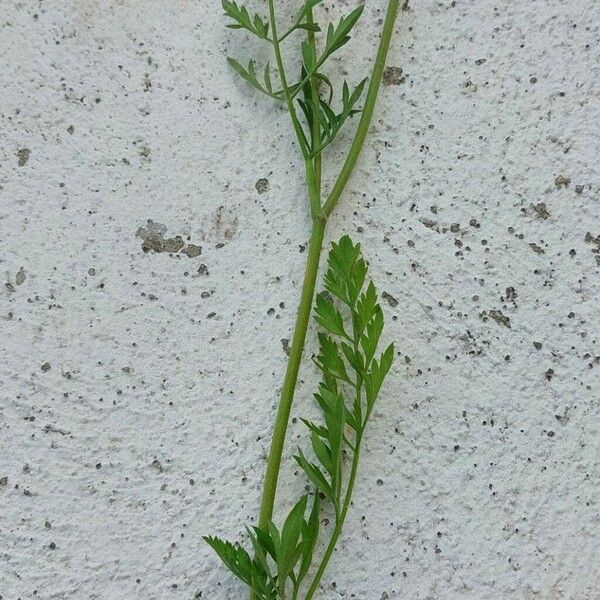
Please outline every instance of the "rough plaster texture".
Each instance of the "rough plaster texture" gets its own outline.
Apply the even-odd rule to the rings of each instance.
[[[223,28],[218,2],[61,0],[46,2],[1,0],[1,4],[0,309],[2,340],[0,427],[0,596],[4,599],[239,599],[244,594],[200,540],[208,532],[236,538],[256,515],[269,435],[297,301],[309,226],[299,164],[286,115],[237,81],[224,63],[225,54],[247,52],[249,44]],[[387,294],[388,337],[397,341],[399,356],[369,432],[360,480],[345,536],[326,576],[320,598],[470,600],[599,599],[600,490],[598,157],[600,153],[600,5],[597,1],[413,0],[400,15],[389,63],[388,79],[359,168],[330,226],[331,237],[347,231],[363,243],[375,279]],[[331,74],[356,80],[369,69],[384,2],[370,0],[352,48],[352,64],[333,63]],[[294,415],[307,414],[316,374],[305,366]],[[286,505],[305,483],[291,467],[284,470],[280,502]],[[292,425],[288,455],[305,437],[300,425]],[[328,177],[339,167],[339,153],[332,149]]]

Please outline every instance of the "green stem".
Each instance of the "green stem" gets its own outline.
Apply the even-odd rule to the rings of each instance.
[[[336,521],[335,527],[318,569],[305,596],[305,600],[311,600],[315,593],[324,574],[342,531],[345,519],[349,508],[357,474],[360,455],[360,448],[361,436],[357,436],[349,480],[343,505],[339,515]]]
[[[310,159],[303,130],[296,113],[293,100],[289,92],[277,31],[274,1],[269,0],[269,11],[275,57],[286,103],[305,162],[306,178],[313,226],[310,240],[304,279],[294,332],[271,443],[264,483],[259,518],[259,526],[264,527],[271,521],[288,423],[309,322],[326,224],[326,219],[322,218],[320,189],[321,185],[321,162]],[[258,600],[257,595],[251,591],[250,600]]]
[[[306,83],[317,73],[319,69],[325,62],[330,55],[324,54],[317,59],[315,64],[313,68],[308,72],[302,80],[296,84],[292,85],[292,92],[290,96],[293,100],[300,92],[303,88]]]
[[[272,42],[280,80],[282,87],[284,96],[290,117],[304,157],[308,158],[308,150],[304,142],[305,136],[301,125],[297,117],[293,99],[289,92],[282,55],[281,53],[280,42],[277,37],[277,27],[274,3],[274,0],[269,0],[269,11],[270,25],[272,33]]]
[[[313,219],[321,217],[321,156],[319,152],[313,159],[305,157],[306,180],[308,189],[311,211],[311,215]],[[314,119],[311,132],[314,147],[318,147],[320,140],[320,126],[318,120]],[[310,83],[313,102],[318,102],[319,95],[318,88],[318,79],[312,78]],[[307,41],[316,54],[316,39],[313,31],[307,30]],[[309,9],[306,16],[308,24],[314,24],[312,9]]]
[[[306,180],[309,198],[311,215],[314,221],[317,220],[322,220],[320,184],[317,178],[321,174],[315,171],[315,165],[311,159],[306,158],[305,162]]]
[[[274,503],[285,437],[295,390],[299,368],[303,352],[308,324],[311,312],[315,286],[326,223],[323,219],[315,219],[308,250],[307,262],[296,323],[295,327],[279,405],[277,412],[265,478],[262,499],[259,521],[259,527],[267,526],[272,517]]]
[[[320,195],[321,187],[322,155],[319,151],[312,160],[314,168],[315,181],[316,187]],[[321,131],[319,122],[317,118],[313,119],[312,132],[313,148],[320,148]],[[312,100],[317,107],[320,101],[319,90],[319,82],[317,78],[313,76],[310,81]],[[309,29],[307,32],[307,40],[314,56],[316,56],[316,43],[315,32]],[[314,25],[313,11],[312,7],[307,10],[306,19],[309,26]]]
[[[364,107],[348,156],[323,208],[320,204],[321,170],[321,159],[309,159],[304,142],[304,133],[296,114],[292,96],[288,87],[276,27],[274,0],[269,0],[269,9],[274,52],[288,110],[305,159],[307,180],[313,224],[299,308],[287,365],[268,458],[259,518],[259,526],[264,527],[271,521],[286,434],[313,301],[315,287],[327,219],[337,204],[357,161],[370,125],[398,8],[399,0],[389,0],[384,26]],[[311,600],[325,571],[339,537],[349,506],[357,473],[360,439],[357,438],[346,496],[330,542],[305,599]],[[313,87],[313,94],[319,90]]]
[[[323,213],[326,219],[332,213],[351,175],[359,156],[370,125],[382,77],[400,0],[389,0],[383,29],[367,94],[359,123],[348,155],[337,179],[323,207]]]

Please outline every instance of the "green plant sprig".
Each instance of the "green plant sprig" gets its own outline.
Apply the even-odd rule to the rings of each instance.
[[[304,494],[291,510],[280,530],[272,521],[247,531],[254,550],[255,559],[242,547],[209,536],[206,540],[234,574],[248,585],[259,600],[286,599],[290,590],[292,599],[296,600],[313,563],[313,556],[318,538],[321,498],[329,503],[334,513],[334,525],[329,541],[313,575],[304,598],[310,600],[318,587],[342,530],[350,504],[358,467],[362,439],[382,384],[392,364],[395,349],[391,343],[377,359],[376,354],[384,324],[383,314],[374,284],[366,282],[367,266],[361,255],[359,244],[354,245],[348,236],[343,236],[337,244],[332,244],[324,281],[325,291],[316,296],[315,319],[322,330],[318,335],[319,351],[314,360],[323,377],[314,398],[322,414],[322,423],[302,418],[309,432],[314,460],[309,459],[301,448],[294,458],[315,488],[310,516],[306,518],[309,496]],[[344,464],[351,457],[350,475],[344,479]]]
[[[245,67],[235,59],[228,59],[231,66],[245,81],[266,95],[285,104],[303,157],[312,228],[300,301],[268,458],[258,526],[247,530],[254,556],[240,546],[212,537],[205,538],[229,569],[250,588],[252,600],[298,600],[305,589],[304,600],[313,598],[340,536],[350,504],[357,474],[362,439],[380,389],[393,361],[393,344],[376,357],[384,319],[373,282],[366,283],[367,265],[361,254],[360,246],[344,235],[331,249],[324,281],[325,291],[316,296],[315,319],[322,331],[318,334],[319,351],[314,361],[321,372],[322,380],[314,396],[322,415],[322,423],[302,419],[310,434],[313,460],[300,449],[294,458],[314,488],[308,517],[309,495],[303,495],[288,514],[280,529],[273,522],[273,510],[284,444],[310,317],[326,225],[345,188],[362,148],[372,117],[400,0],[389,0],[378,50],[362,109],[357,107],[366,86],[366,78],[353,88],[345,81],[341,87],[341,110],[333,108],[334,86],[321,69],[328,59],[346,44],[363,11],[362,5],[324,29],[315,21],[313,11],[323,0],[304,0],[291,26],[279,35],[274,0],[268,0],[268,19],[251,13],[233,0],[223,0],[222,4],[231,29],[243,29],[272,46],[276,67],[273,73],[269,62],[259,71],[251,58]],[[360,119],[343,166],[327,197],[321,197],[323,152],[337,137],[342,128],[359,112]],[[306,39],[300,43],[300,75],[297,83],[289,84],[280,44],[297,31],[305,31]],[[334,525],[328,542],[317,563],[319,527],[322,500],[334,513]],[[321,51],[316,37],[323,32]],[[350,470],[346,478],[344,464],[349,461]],[[322,87],[327,87],[329,94],[322,95]]]

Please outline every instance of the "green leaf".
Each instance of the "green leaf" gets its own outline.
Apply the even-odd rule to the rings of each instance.
[[[315,23],[311,24],[305,23],[300,23],[294,28],[297,29],[306,30],[308,31],[319,32],[322,30],[321,29],[319,25]]]
[[[393,360],[393,346],[389,346],[378,360],[374,359],[383,329],[384,318],[374,284],[370,281],[364,288],[368,267],[361,254],[359,244],[354,244],[348,236],[342,236],[338,243],[333,243],[329,252],[328,267],[324,280],[326,289],[349,308],[352,318],[352,339],[342,339],[338,345],[325,333],[319,333],[320,351],[316,360],[323,373],[324,380],[314,398],[324,412],[327,432],[331,430],[330,418],[339,395],[343,399],[336,382],[352,385],[357,393],[350,409],[344,404],[344,422],[358,433],[365,426],[363,415],[369,416],[384,379],[390,368]],[[317,321],[331,335],[339,335],[344,322],[343,314],[324,295],[314,310]],[[350,381],[346,365],[350,366],[356,374],[356,381]],[[354,450],[352,443],[343,436],[343,440]],[[348,89],[343,95],[350,97]],[[366,412],[362,404],[366,399]],[[320,429],[317,434],[324,438]],[[335,491],[333,479],[332,486]]]
[[[333,243],[328,258],[328,270],[325,275],[324,280],[325,286],[328,291],[350,307],[353,308],[361,291],[367,271],[366,264],[360,255],[360,244],[354,245],[348,235],[342,237],[338,243]]]
[[[277,586],[276,577],[272,577],[269,568],[263,549],[257,538],[249,532],[250,538],[257,554],[253,561],[247,551],[239,546],[212,536],[207,536],[203,538],[213,549],[233,574],[250,587],[260,600],[277,600]]]
[[[328,431],[328,439],[330,446],[331,465],[330,470],[332,491],[335,499],[334,506],[339,507],[339,503],[341,491],[341,453],[342,447],[343,429],[345,422],[345,407],[342,395],[338,395],[336,404],[331,412],[325,413],[326,426]]]
[[[277,555],[275,547],[268,528],[254,527],[254,530],[257,542],[263,550],[265,552],[276,562],[277,560]]]
[[[301,554],[301,550],[298,549],[298,543],[300,539],[308,497],[304,494],[290,512],[285,521],[281,531],[281,555],[278,560],[278,577],[282,579],[288,578]]]
[[[321,136],[326,138],[330,135],[331,126],[330,122],[327,118],[327,116],[323,110],[321,101],[318,103],[313,102],[312,98],[307,101],[311,108],[312,112],[318,120],[320,125]],[[315,152],[313,150],[313,155]]]
[[[365,368],[362,354],[358,351],[357,351],[350,345],[342,341],[341,346],[342,350],[346,359],[355,372],[361,376],[365,373]]]
[[[305,0],[304,4],[299,13],[297,20],[298,21],[302,20],[307,15],[308,11],[312,9],[323,2],[323,0]]]
[[[315,424],[315,423],[302,418],[301,420],[307,427],[311,433],[313,432],[321,437],[326,437],[328,431],[323,427]]]
[[[306,0],[303,5],[296,18],[293,25],[282,35],[280,36],[278,41],[281,42],[287,38],[293,32],[300,29],[313,31],[317,32],[320,31],[320,27],[314,23],[308,23],[304,21],[309,11],[310,10],[322,2],[324,0]]]
[[[304,524],[302,530],[302,538],[303,542],[302,549],[302,558],[297,578],[297,580],[301,582],[307,574],[312,562],[315,547],[318,537],[319,530],[320,504],[319,494],[315,492],[313,505],[309,519]]]
[[[317,79],[326,85],[329,91],[328,99],[328,103],[331,104],[333,97],[334,92],[332,83],[328,77],[321,73],[315,72],[312,76]]]
[[[321,111],[322,110],[329,126],[329,130],[331,131],[335,129],[337,124],[337,116],[330,107],[323,99],[320,102]]]
[[[348,42],[350,39],[349,33],[355,25],[360,17],[365,7],[361,5],[351,12],[348,16],[341,18],[337,26],[330,24],[328,28],[326,40],[326,46],[324,54],[328,57]]]
[[[384,323],[383,312],[378,304],[374,309],[373,316],[369,321],[363,334],[361,335],[360,340],[361,347],[364,353],[366,367],[368,368],[375,354],[383,328]]]
[[[323,333],[319,333],[318,337],[320,345],[320,351],[316,360],[317,365],[324,371],[340,380],[348,383],[352,383],[348,376],[344,362],[341,357],[338,344],[332,340],[329,336]]]
[[[247,552],[241,548],[228,542],[212,536],[205,536],[203,539],[209,544],[221,559],[226,566],[241,580],[250,585],[252,580],[251,565],[251,560]]]
[[[339,393],[331,388],[328,384],[320,383],[319,390],[314,396],[324,414],[333,412],[338,400]]]
[[[315,431],[311,431],[311,441],[313,450],[321,465],[331,474],[332,469],[332,457],[330,448],[324,443],[319,435]],[[329,432],[325,429],[325,435]]]
[[[373,316],[374,316],[377,305],[377,294],[376,289],[373,283],[370,281],[365,292],[361,294],[357,301],[355,309],[353,312],[354,322],[354,333],[356,338],[358,339]]]
[[[379,361],[373,360],[370,372],[365,377],[365,385],[367,401],[370,412],[378,395],[382,384],[393,362],[394,354],[394,345],[390,344],[381,356]]]
[[[255,62],[251,59],[249,60],[247,68],[245,67],[235,59],[228,57],[227,60],[229,64],[236,72],[239,76],[256,89],[270,97],[277,99],[281,99],[280,92],[274,92],[273,93],[268,63],[264,73],[265,81],[264,86],[259,82],[256,73]]]
[[[268,553],[263,545],[259,541],[256,534],[252,532],[251,528],[246,527],[247,533],[251,541],[255,554],[255,561],[258,561],[261,566],[265,572],[271,577],[271,573],[270,568],[267,557]]]
[[[301,99],[297,100],[306,119],[308,126],[311,131],[311,143],[310,147],[313,148],[314,142],[312,139],[312,133],[313,113],[311,108],[308,103]]]
[[[348,296],[350,306],[352,307],[356,304],[367,274],[368,269],[364,260],[360,257],[353,265],[351,275],[347,282]]]
[[[226,16],[232,19],[235,22],[227,24],[227,27],[233,29],[245,29],[262,39],[268,40],[269,23],[265,21],[256,13],[252,18],[247,9],[243,6],[238,5],[234,0],[222,0],[222,6]]]
[[[279,561],[281,554],[281,538],[279,532],[277,528],[273,522],[269,522],[267,527],[267,531],[271,540],[274,555],[277,562]]]
[[[357,395],[353,403],[352,411],[347,410],[346,421],[351,428],[358,433],[363,427],[363,410],[361,402],[359,396]]]
[[[306,41],[301,43],[301,47],[303,62],[303,67],[307,73],[313,71],[315,68],[317,58],[315,52],[314,47]]]
[[[333,142],[349,118],[360,111],[354,108],[362,93],[367,79],[361,81],[351,94],[347,83],[344,81],[342,93],[342,103],[343,107],[341,113],[335,113],[330,107],[333,90],[332,89],[328,103],[322,100],[318,106],[313,106],[312,109],[317,115],[322,128],[321,135],[321,141],[318,147],[312,147],[311,156],[314,156],[322,151],[326,147]],[[322,75],[315,72],[314,77],[319,77]]]
[[[341,459],[342,443],[344,435],[344,427],[348,413],[346,409],[343,396],[328,389],[326,385],[321,384],[318,392],[314,396],[324,415],[325,427],[317,427],[312,424],[308,424],[311,431],[311,440],[314,453],[321,465],[329,475],[328,483],[332,491],[332,501],[337,508],[339,504],[339,498],[341,490]]]
[[[203,539],[209,544],[233,574],[246,584],[257,594],[261,600],[275,600],[275,585],[273,581],[260,560],[252,560],[246,550],[239,546],[212,536],[205,536]]]
[[[318,324],[329,332],[333,334],[346,339],[350,339],[345,331],[343,318],[341,314],[330,301],[321,294],[316,294],[315,319]]]
[[[264,71],[264,77],[263,75],[266,90],[271,94],[273,93],[272,83],[270,73],[270,64],[271,63],[267,62]]]
[[[299,454],[294,457],[297,462],[317,489],[333,502],[333,493],[330,485],[319,468],[315,465],[307,460],[301,450],[299,450]]]

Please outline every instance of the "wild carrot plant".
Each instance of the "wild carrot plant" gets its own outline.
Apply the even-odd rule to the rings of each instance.
[[[222,1],[229,28],[244,30],[272,47],[276,68],[267,63],[259,68],[256,62],[227,59],[234,70],[255,89],[286,106],[303,160],[312,226],[303,286],[268,459],[258,525],[247,529],[250,549],[210,536],[205,538],[232,573],[248,586],[252,600],[311,600],[315,595],[341,533],[349,509],[358,468],[363,437],[381,387],[394,359],[393,344],[378,354],[384,319],[374,284],[367,277],[368,268],[358,245],[345,235],[330,248],[322,293],[314,294],[326,226],[356,164],[371,122],[400,0],[388,0],[385,19],[371,76],[352,87],[344,81],[340,95],[322,69],[329,58],[345,46],[364,9],[360,6],[338,21],[321,27],[313,12],[324,0],[302,0],[291,23],[280,31],[274,0],[268,0],[268,18],[253,14],[233,0]],[[322,376],[314,397],[322,416],[319,422],[303,419],[311,445],[310,455],[299,449],[295,459],[314,491],[299,498],[279,527],[272,518],[285,438],[313,303],[320,350],[314,360]],[[333,143],[344,125],[360,113],[359,121],[343,165],[327,196],[323,198],[321,182],[322,161],[326,147]],[[298,77],[291,81],[283,59],[282,45],[301,35]],[[326,503],[334,519],[327,539],[320,544],[321,511]]]

